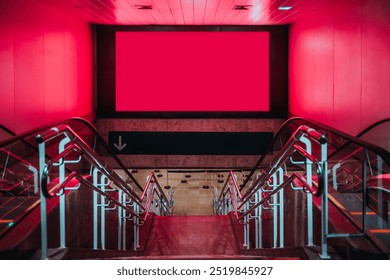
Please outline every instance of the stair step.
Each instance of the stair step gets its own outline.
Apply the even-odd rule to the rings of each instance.
[[[223,216],[183,216],[155,217],[153,228],[148,243],[145,256],[197,256],[238,255],[238,248],[229,216],[221,215]]]
[[[113,260],[277,260],[275,259],[284,260],[298,260],[301,258],[285,257],[276,257],[278,258],[270,257],[255,256],[245,255],[167,255],[163,256],[136,256],[126,257],[110,258]]]

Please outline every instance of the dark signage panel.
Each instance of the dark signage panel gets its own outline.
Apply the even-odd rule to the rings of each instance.
[[[157,155],[260,155],[266,151],[273,137],[273,132],[139,132],[117,131],[111,131],[109,134],[109,143],[114,152],[118,154],[134,154]]]

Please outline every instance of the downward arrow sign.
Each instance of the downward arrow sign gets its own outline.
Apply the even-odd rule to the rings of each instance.
[[[122,151],[127,145],[126,143],[122,143],[122,136],[119,136],[118,143],[119,144],[115,143],[113,145],[120,151]]]

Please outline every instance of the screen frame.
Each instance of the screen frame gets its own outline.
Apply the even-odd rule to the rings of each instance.
[[[288,114],[288,25],[274,26],[117,26],[95,25],[96,57],[96,85],[97,105],[97,117],[104,118],[286,118]],[[269,111],[265,112],[226,112],[222,111],[214,112],[144,112],[136,112],[116,111],[116,44],[116,31],[149,32],[195,32],[199,31],[206,32],[243,32],[248,31],[252,32],[261,31],[269,32]]]

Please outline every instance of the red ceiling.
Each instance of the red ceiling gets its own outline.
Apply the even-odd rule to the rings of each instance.
[[[328,0],[38,0],[90,23],[97,24],[142,25],[148,25],[152,24],[163,25],[255,25],[288,24],[293,22],[303,15],[307,14],[316,9],[320,9],[330,1]],[[249,5],[247,10],[233,10],[234,5]],[[281,11],[277,8],[281,6],[291,6],[292,8],[287,11]],[[152,6],[152,9],[136,9],[140,5]]]

